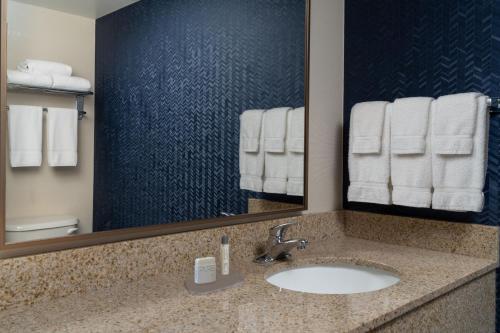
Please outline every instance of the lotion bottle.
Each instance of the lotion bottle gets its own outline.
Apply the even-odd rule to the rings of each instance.
[[[220,256],[221,260],[221,275],[229,275],[230,256],[229,247],[229,239],[227,235],[226,235],[222,237],[221,242]]]

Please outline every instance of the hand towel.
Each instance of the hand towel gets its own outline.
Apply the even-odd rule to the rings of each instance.
[[[432,98],[416,97],[395,100],[391,117],[391,178],[393,187],[392,196],[392,202],[396,205],[425,208],[431,207],[432,195],[432,163],[430,125],[430,118]]]
[[[239,159],[240,179],[240,189],[258,192],[262,192],[263,188],[264,166],[265,157],[264,146],[264,125],[262,122],[259,140],[258,151],[254,152],[249,152],[245,151],[244,142],[241,137],[242,133],[240,131]],[[242,117],[240,116],[240,122]]]
[[[42,134],[43,112],[42,107],[17,105],[10,105],[8,115],[9,146],[10,150],[10,162],[12,167],[37,167],[41,166],[42,158]]]
[[[244,152],[258,152],[260,147],[261,130],[262,126],[262,121],[264,110],[249,110],[242,113],[240,117],[240,135],[241,145]]]
[[[49,75],[54,74],[66,76],[72,76],[72,67],[68,65],[61,63],[49,61],[29,59],[27,59],[19,63],[17,67],[19,71],[27,73],[38,74],[47,74]]]
[[[455,211],[467,211],[478,212],[482,211],[484,204],[484,197],[483,190],[485,183],[486,172],[487,166],[489,117],[487,106],[487,97],[482,95],[477,97],[477,104],[476,119],[470,120],[475,124],[474,135],[472,138],[472,152],[468,155],[455,155],[441,154],[439,149],[432,148],[433,181],[434,191],[432,202],[432,208],[437,209]],[[434,116],[442,110],[437,108],[433,108],[432,116]],[[461,108],[457,108],[456,113],[460,112]],[[450,114],[450,118],[456,116]]]
[[[87,92],[91,90],[91,84],[89,80],[83,78],[77,77],[71,77],[53,74],[52,77],[52,89],[69,90],[81,92]]]
[[[305,109],[306,108],[302,107],[289,111],[288,116],[287,143],[286,143],[288,151],[298,153],[304,153],[305,145],[304,137],[305,127]]]
[[[48,162],[51,167],[77,166],[77,151],[78,129],[78,113],[76,109],[48,108],[47,125],[48,160]]]
[[[265,133],[265,152],[285,153],[285,141],[286,137],[287,117],[288,111],[292,109],[286,107],[281,108],[277,108],[266,111],[264,115],[264,122],[266,123],[265,130],[264,135]]]
[[[439,97],[437,101],[437,109],[433,116],[433,136],[432,141],[433,147],[433,151],[438,154],[468,155],[472,153],[473,147],[473,137],[475,133],[478,107],[478,97],[481,95],[477,93],[466,93]]]
[[[356,122],[362,121],[364,126],[364,121],[363,117],[366,113],[370,113],[371,108],[365,107],[357,109],[358,113],[355,117],[351,117],[349,145],[349,157],[348,155],[350,184],[348,191],[348,200],[353,201],[371,203],[383,204],[387,205],[391,204],[391,196],[389,187],[390,177],[390,117],[393,105],[383,102],[378,102],[374,105],[377,111],[383,104],[385,111],[382,117],[382,131],[380,137],[380,143],[378,153],[354,153],[354,149],[357,133],[351,130],[357,127]],[[364,148],[373,148],[371,149],[362,149],[362,151],[371,150],[377,150],[377,146],[364,145]],[[379,137],[376,132],[370,133],[374,140]],[[379,121],[381,117],[377,115],[374,120]],[[373,124],[378,127],[378,123]]]
[[[387,102],[365,102],[356,104],[352,109],[351,115],[352,123],[351,121],[352,148],[352,152],[355,154],[362,154],[381,153],[381,143],[384,127],[385,112],[386,110]]]
[[[429,125],[430,113],[432,98],[422,97],[398,99],[394,102],[393,113],[391,117],[391,152],[394,154],[421,154],[425,153],[427,145],[427,137]]]
[[[287,161],[287,174],[288,178],[287,185],[287,195],[296,196],[304,196],[304,129],[305,113],[303,107],[289,111],[287,123],[287,133],[288,133],[286,141]]]
[[[52,78],[50,75],[36,74],[27,73],[14,70],[7,70],[7,75],[8,83],[13,84],[22,85],[41,88],[52,88]]]

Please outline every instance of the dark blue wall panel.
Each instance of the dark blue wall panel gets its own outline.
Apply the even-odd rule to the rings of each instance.
[[[344,141],[347,145],[350,110],[355,103],[370,100],[392,100],[396,98],[414,96],[437,96],[461,92],[476,91],[493,96],[500,96],[500,1],[487,0],[355,0],[346,2],[345,121]],[[496,226],[500,225],[500,115],[491,119],[489,150],[489,168],[486,187],[486,205],[484,211],[478,214],[451,213],[426,209],[413,209],[394,206],[382,206],[347,202],[346,196],[348,183],[347,158],[344,158],[344,207],[349,209],[391,214],[477,223]]]
[[[94,231],[213,217],[224,211],[238,213],[246,212],[249,193],[239,190],[238,151],[240,113],[245,109],[284,106],[304,106],[304,36],[305,0],[143,0],[135,4],[97,20],[96,31],[96,113],[95,146]]]

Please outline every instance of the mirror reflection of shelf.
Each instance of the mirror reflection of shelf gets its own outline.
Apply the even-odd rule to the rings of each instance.
[[[86,113],[84,110],[84,99],[86,96],[90,96],[94,94],[91,90],[86,92],[82,91],[77,91],[56,89],[36,87],[15,84],[9,83],[7,88],[9,92],[20,93],[36,93],[45,94],[60,95],[75,96],[76,100],[76,105],[78,113],[78,119],[82,120]]]

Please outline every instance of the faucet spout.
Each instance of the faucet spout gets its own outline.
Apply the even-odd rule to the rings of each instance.
[[[291,222],[280,225],[274,227],[270,229],[268,241],[264,253],[258,256],[254,261],[261,264],[267,264],[273,262],[277,260],[286,260],[290,259],[291,255],[290,251],[294,249],[302,250],[306,248],[309,242],[305,239],[298,239],[284,240],[284,236],[287,229],[291,226],[296,224],[296,222]]]

